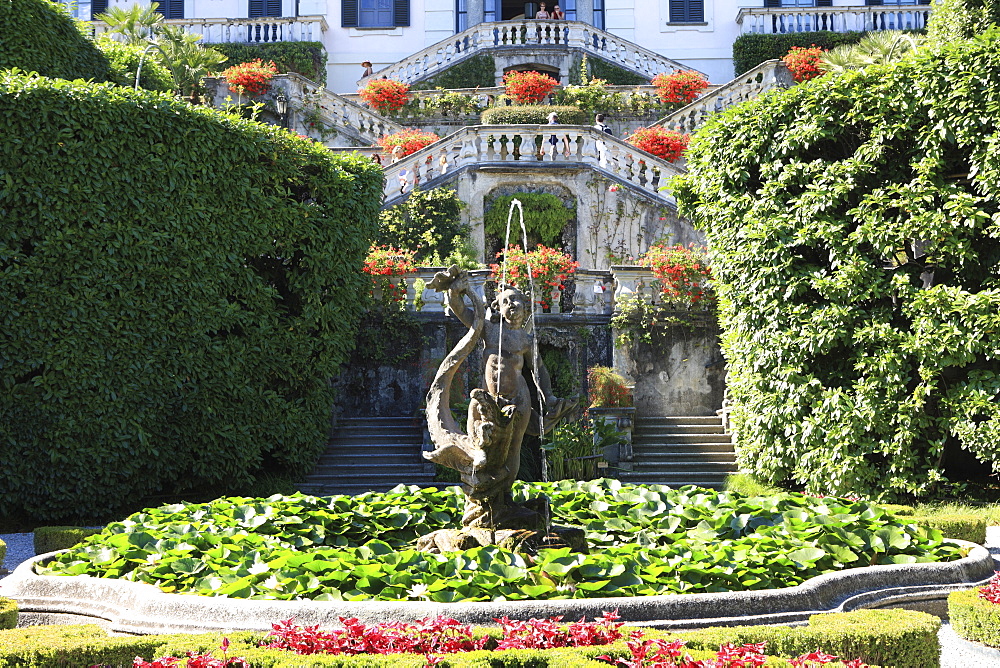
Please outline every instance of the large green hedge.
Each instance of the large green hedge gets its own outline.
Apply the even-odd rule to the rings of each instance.
[[[221,490],[250,481],[259,471],[303,471],[322,448],[333,396],[328,382],[352,346],[359,299],[369,285],[359,268],[377,225],[383,175],[376,165],[357,156],[337,156],[286,131],[189,105],[159,93],[0,73],[0,115],[10,127],[33,129],[0,135],[0,395],[0,516],[23,510],[39,519],[89,520],[147,494],[211,484]]]
[[[944,44],[957,40],[969,38],[985,31],[1000,22],[1000,0],[938,0],[927,29],[929,39]]]
[[[858,43],[865,33],[856,31],[840,33],[828,31],[770,34],[747,33],[740,36],[734,41],[732,50],[735,74],[737,76],[752,69],[765,61],[784,57],[793,46],[805,47],[816,46],[828,50],[840,45]]]
[[[320,85],[325,85],[327,56],[324,48],[320,42],[286,42],[252,43],[231,42],[227,43],[212,43],[203,45],[224,54],[228,59],[224,66],[230,66],[258,59],[274,61],[280,73],[296,72]]]
[[[0,0],[0,69],[18,68],[27,71],[34,71],[45,76],[69,79],[92,79],[96,81],[107,81],[110,73],[108,60],[96,46],[82,33],[78,23],[67,13],[65,5],[47,0]]]
[[[1000,35],[995,31],[984,37],[924,51],[899,64],[819,79],[762,97],[713,117],[693,141],[687,156],[690,173],[674,187],[683,212],[705,231],[711,245],[736,435],[741,465],[765,482],[798,484],[815,493],[890,496],[896,493],[926,495],[942,477],[941,461],[946,446],[965,448],[1000,471],[1000,178],[995,129],[1000,123]]]
[[[985,599],[979,597],[979,588],[950,593],[948,600],[948,612],[952,628],[962,638],[987,645],[991,647],[1000,648],[1000,606]]]

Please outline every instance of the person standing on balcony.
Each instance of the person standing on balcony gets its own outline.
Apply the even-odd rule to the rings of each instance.
[[[540,7],[539,11],[535,14],[535,19],[548,19],[552,18],[549,12],[547,11],[545,3],[540,3]]]
[[[373,75],[372,62],[367,60],[361,63],[361,65],[364,69],[362,77],[367,77]]]
[[[554,20],[565,20],[565,14],[558,5],[555,5],[551,13],[551,18]]]

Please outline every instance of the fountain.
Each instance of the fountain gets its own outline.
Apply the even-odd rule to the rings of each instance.
[[[493,544],[517,550],[534,551],[540,547],[566,544],[581,552],[587,550],[581,529],[549,526],[548,499],[538,496],[521,505],[511,500],[511,486],[518,473],[522,439],[527,432],[542,436],[575,407],[577,402],[554,397],[548,374],[538,354],[537,345],[528,324],[534,320],[533,300],[516,287],[505,284],[506,258],[498,291],[488,318],[484,300],[471,289],[467,273],[454,266],[436,274],[429,287],[447,294],[448,308],[469,330],[440,364],[427,396],[428,427],[435,450],[423,454],[428,460],[459,472],[466,501],[461,529],[442,529],[422,537],[418,542],[418,550],[446,552]],[[485,346],[484,386],[471,391],[465,433],[450,411],[451,386],[459,366],[480,341]],[[518,207],[523,240],[527,248],[527,235],[520,202],[514,199],[508,214],[505,248],[509,246],[512,214]],[[539,400],[539,410],[533,410],[525,370],[530,372]],[[528,294],[535,294],[533,283]],[[528,267],[529,283],[533,277]]]

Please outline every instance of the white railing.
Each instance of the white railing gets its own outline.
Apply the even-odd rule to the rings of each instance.
[[[820,31],[846,32],[851,31],[902,30],[924,29],[933,7],[928,4],[900,4],[898,5],[818,7],[761,8],[740,8],[737,18],[741,33],[769,34]]]
[[[665,204],[674,205],[674,199],[659,189],[671,176],[684,173],[682,168],[646,153],[618,139],[589,126],[551,125],[495,125],[466,127],[412,155],[386,166],[385,204],[390,205],[401,199],[416,186],[427,183],[469,166],[507,164],[529,169],[553,164],[586,166]]]
[[[575,21],[521,20],[481,23],[422,50],[359,81],[359,87],[373,77],[384,77],[408,83],[412,83],[439,73],[454,63],[478,51],[516,46],[535,47],[561,47],[578,48],[589,54],[596,55],[643,76],[651,78],[657,74],[674,70],[692,69],[673,60],[588,24]]]
[[[690,134],[699,128],[711,114],[754,98],[770,89],[789,87],[794,83],[791,73],[781,60],[774,59],[763,63],[678,110],[655,123],[675,131]]]
[[[324,17],[318,15],[283,18],[270,17],[256,18],[211,18],[167,19],[164,24],[180,27],[189,32],[203,35],[202,44],[235,42],[254,43],[320,41],[328,26]],[[96,35],[106,32],[110,29],[102,22],[96,21],[92,23]]]

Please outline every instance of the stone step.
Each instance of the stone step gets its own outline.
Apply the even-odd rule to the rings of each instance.
[[[709,415],[705,416],[659,416],[655,417],[643,416],[636,419],[636,425],[665,425],[669,424],[686,425],[722,425],[721,417],[714,415]]]
[[[703,453],[707,455],[729,453],[735,453],[732,443],[699,443],[679,444],[649,443],[637,443],[633,442],[633,450],[637,455],[648,456],[668,455],[672,453],[685,454]]]
[[[424,476],[424,460],[414,460],[407,462],[385,463],[371,463],[360,461],[330,463],[317,465],[307,478],[319,475],[333,475],[352,476],[357,478],[368,477],[383,478],[383,477],[404,479],[405,478]]]
[[[697,460],[692,461],[651,462],[645,461],[633,461],[633,471],[646,472],[653,472],[676,473],[692,471],[699,471],[726,473],[735,473],[737,468],[734,462]]]
[[[701,433],[676,433],[663,431],[665,432],[649,432],[633,434],[633,442],[652,443],[672,443],[679,444],[708,443],[727,443],[731,441],[729,435],[718,433],[709,433],[705,434]]]
[[[662,464],[666,465],[672,462],[688,462],[695,461],[718,462],[724,462],[735,464],[736,460],[736,456],[734,452],[730,450],[711,453],[699,452],[643,453],[635,455],[637,461]]]
[[[638,422],[634,427],[633,434],[655,434],[665,432],[683,434],[724,434],[724,430],[721,424],[705,425],[688,425],[678,424],[652,425],[642,422]]]

